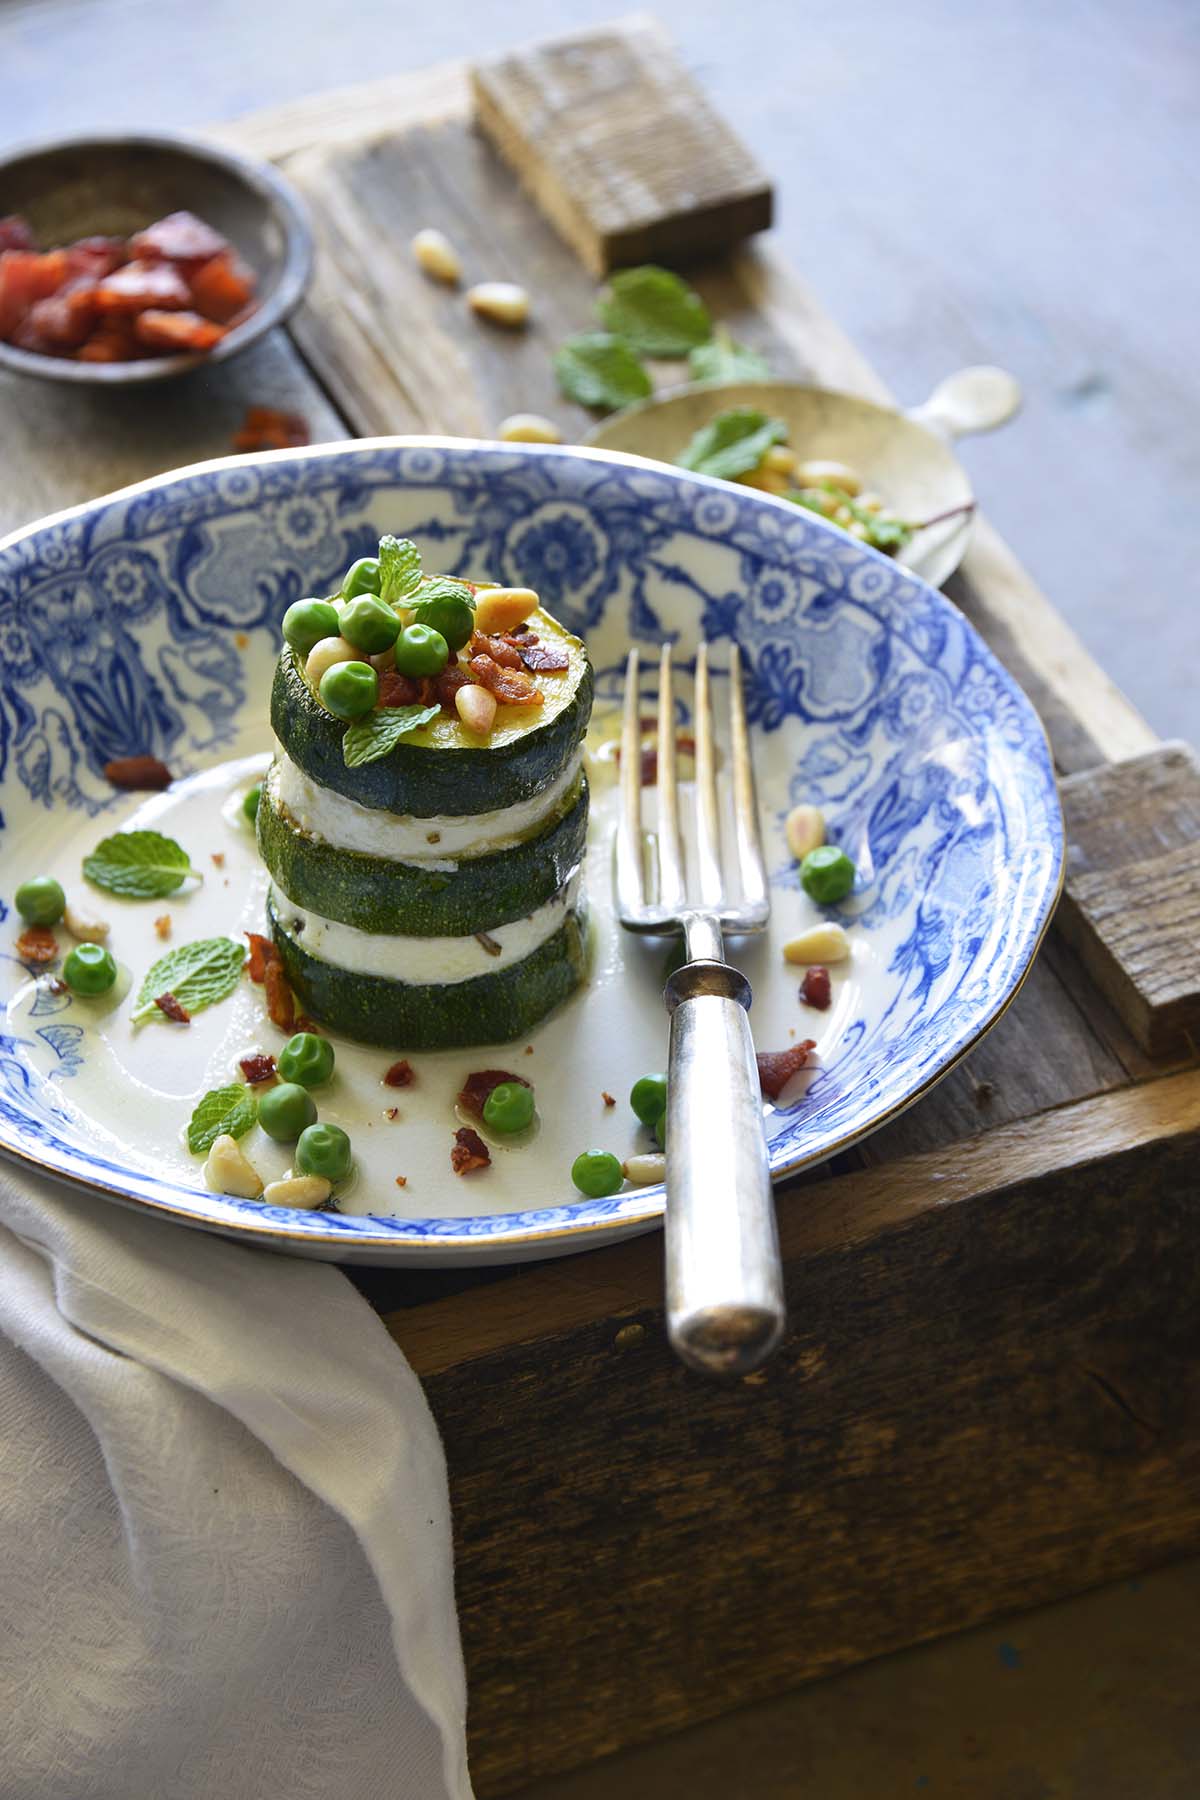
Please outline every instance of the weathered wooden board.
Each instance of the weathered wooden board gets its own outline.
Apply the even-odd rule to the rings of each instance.
[[[535,201],[593,275],[646,261],[672,265],[714,255],[772,223],[773,198],[767,177],[680,62],[660,26],[651,17],[638,17],[511,53],[472,68],[472,89],[477,122]]]

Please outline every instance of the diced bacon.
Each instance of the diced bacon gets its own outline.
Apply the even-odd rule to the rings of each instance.
[[[28,346],[53,354],[60,354],[78,349],[91,334],[97,313],[95,281],[83,279],[69,283],[57,293],[35,303],[20,329],[21,333],[30,332],[37,341]]]
[[[454,714],[456,710],[454,697],[459,688],[471,684],[471,678],[467,671],[457,662],[451,662],[434,680],[434,689],[436,697],[445,712]]]
[[[813,966],[807,969],[800,988],[800,998],[804,1003],[822,1011],[830,1008],[832,995],[831,979],[827,968],[820,966]]]
[[[384,1085],[395,1088],[405,1088],[412,1085],[415,1079],[415,1075],[410,1062],[406,1059],[401,1059],[390,1066],[383,1077]]]
[[[124,241],[118,238],[95,236],[79,240],[66,248],[66,255],[72,276],[97,282],[113,272],[129,260]]]
[[[529,670],[539,673],[560,673],[569,670],[570,660],[566,651],[535,642],[521,644],[519,653],[524,666]]]
[[[97,305],[102,312],[134,314],[149,310],[185,310],[191,305],[191,294],[181,275],[167,264],[133,261],[114,271],[99,283],[96,291]]]
[[[46,926],[29,925],[16,940],[16,951],[21,961],[30,967],[41,967],[54,961],[59,953],[59,946],[52,930]]]
[[[310,441],[310,427],[303,415],[263,406],[253,406],[247,409],[242,425],[232,440],[234,450],[249,452],[307,445]]]
[[[53,294],[63,285],[70,272],[66,252],[58,251],[42,254],[34,252],[10,249],[0,252],[0,339],[9,339],[35,303]]]
[[[283,1032],[290,1035],[295,1028],[295,1000],[282,963],[276,955],[276,959],[267,963],[263,977],[268,1017]]]
[[[191,1023],[191,1016],[176,996],[168,991],[159,996],[155,997],[154,1003],[169,1020],[183,1024]]]
[[[457,1097],[459,1108],[482,1120],[484,1106],[488,1097],[498,1086],[508,1083],[528,1088],[531,1084],[521,1076],[501,1069],[490,1069],[475,1072],[469,1075]]]
[[[474,631],[468,648],[471,655],[481,654],[490,656],[495,662],[503,667],[518,670],[522,668],[522,659],[517,649],[502,637],[489,636],[479,631]]]
[[[36,247],[32,230],[27,221],[19,215],[11,214],[0,218],[0,251],[8,250],[33,251]]]
[[[418,704],[422,694],[422,679],[410,677],[393,669],[384,671],[380,676],[377,703],[380,708],[391,708]]]
[[[273,1079],[276,1073],[276,1062],[274,1057],[268,1054],[256,1054],[240,1059],[239,1064],[244,1080],[251,1086],[261,1085]]]
[[[76,354],[78,360],[111,363],[134,360],[145,353],[139,348],[132,329],[132,316],[109,314],[102,317],[100,324]]]
[[[475,654],[470,659],[469,666],[473,679],[493,693],[501,704],[543,705],[543,696],[533,685],[531,678],[524,670],[514,670],[501,667],[489,654]]]
[[[806,1065],[809,1054],[815,1047],[815,1040],[804,1040],[783,1051],[758,1053],[756,1058],[761,1090],[764,1096],[772,1100],[778,1097],[795,1074]]]
[[[226,249],[189,273],[189,284],[196,309],[207,318],[222,324],[228,324],[249,305],[254,296],[255,279],[252,273],[230,250]]]
[[[159,791],[169,786],[172,780],[171,772],[160,759],[147,755],[137,755],[110,760],[104,767],[105,778],[116,788],[131,791]]]
[[[173,353],[205,354],[211,351],[225,334],[224,328],[191,311],[168,312],[148,307],[134,319],[134,331],[139,343],[150,349]]]
[[[165,261],[197,265],[208,261],[228,248],[228,240],[207,223],[188,211],[180,210],[166,216],[137,233],[129,241],[132,256],[150,261]]]
[[[475,1131],[470,1128],[459,1128],[455,1133],[455,1143],[450,1152],[451,1165],[455,1173],[461,1176],[474,1170],[487,1167],[491,1160],[489,1150]]]
[[[255,932],[245,932],[249,945],[249,954],[247,966],[250,979],[257,984],[263,984],[267,967],[278,960],[279,953],[275,944],[271,939]]]

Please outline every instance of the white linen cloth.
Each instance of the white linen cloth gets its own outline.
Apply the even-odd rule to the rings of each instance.
[[[145,1217],[0,1165],[0,1794],[14,1800],[471,1800],[464,1739],[465,1688],[453,1592],[448,1492],[440,1439],[417,1379],[366,1303],[336,1268],[271,1255]]]

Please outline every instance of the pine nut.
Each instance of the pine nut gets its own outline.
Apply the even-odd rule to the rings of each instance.
[[[96,943],[102,943],[110,934],[110,924],[106,921],[90,917],[68,902],[63,913],[63,922],[68,932],[81,941]]]
[[[629,1157],[623,1164],[624,1176],[635,1186],[649,1186],[665,1180],[665,1154],[661,1152],[645,1152]]]
[[[411,242],[411,248],[416,261],[424,273],[436,280],[449,285],[458,285],[462,271],[461,259],[449,239],[440,231],[434,228],[424,228],[416,233]]]
[[[862,481],[855,471],[845,464],[830,460],[812,460],[799,464],[796,470],[796,481],[800,486],[815,487],[826,484],[831,485],[851,497],[857,496],[862,490]]]
[[[478,592],[475,597],[475,619],[477,630],[488,635],[510,630],[527,618],[539,605],[539,596],[531,588],[490,588]]]
[[[360,652],[344,638],[331,636],[320,640],[314,645],[305,662],[305,677],[314,690],[318,690],[323,676],[328,669],[342,662],[359,660]]]
[[[368,659],[371,665],[381,674],[395,668],[395,648],[393,644],[383,651],[372,655]]]
[[[455,706],[461,720],[468,730],[481,737],[489,736],[493,726],[497,709],[496,697],[488,690],[480,685],[470,684],[458,688],[455,692]]]
[[[300,1175],[277,1180],[267,1185],[262,1195],[265,1205],[310,1209],[322,1206],[328,1199],[332,1190],[332,1184],[326,1177],[315,1175]]]
[[[799,805],[789,812],[785,821],[785,835],[789,850],[798,862],[812,850],[824,844],[826,840],[824,815],[819,808],[809,805]]]
[[[508,416],[499,426],[497,436],[500,441],[558,444],[562,442],[562,435],[556,424],[546,417],[530,413],[519,413]]]
[[[496,281],[481,283],[469,289],[466,298],[471,308],[477,315],[509,328],[519,328],[525,325],[529,317],[530,305],[526,290],[514,283]]]
[[[204,1183],[210,1191],[247,1199],[257,1198],[263,1191],[263,1182],[232,1136],[223,1134],[216,1138],[210,1149],[204,1168]]]
[[[783,946],[784,960],[791,964],[808,966],[832,964],[848,960],[852,952],[852,945],[844,928],[838,923],[823,923],[804,932]]]
[[[773,495],[782,496],[789,491],[791,484],[786,477],[777,471],[765,468],[762,465],[735,478],[739,484]]]
[[[763,456],[760,468],[790,476],[794,472],[797,462],[796,453],[783,444],[771,446]]]

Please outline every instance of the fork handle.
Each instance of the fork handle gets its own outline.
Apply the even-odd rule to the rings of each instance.
[[[665,997],[671,1015],[666,1136],[666,1285],[668,1336],[677,1353],[689,1366],[711,1373],[745,1374],[760,1365],[779,1343],[785,1320],[782,1274],[763,1125],[761,1093],[748,1016],[752,990],[746,978],[723,962],[703,960],[686,963],[668,981]]]

